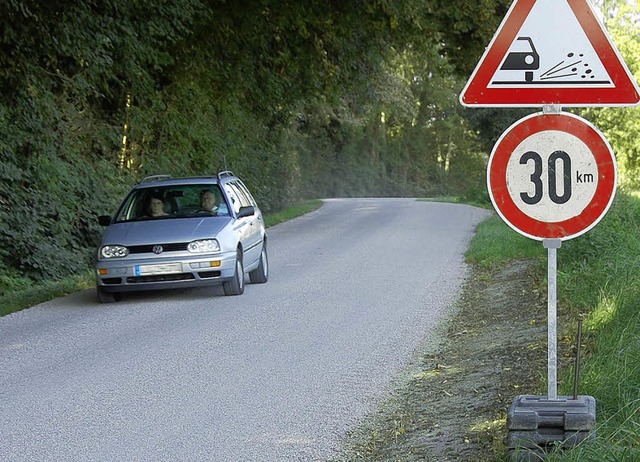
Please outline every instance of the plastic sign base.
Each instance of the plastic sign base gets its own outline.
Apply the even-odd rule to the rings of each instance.
[[[579,396],[575,399],[563,395],[556,400],[550,400],[545,396],[521,395],[514,398],[508,413],[507,420],[508,433],[507,440],[507,447],[511,455],[511,459],[515,461],[544,460],[540,458],[553,446],[569,447],[574,446],[583,441],[595,437],[596,405],[595,399],[590,396]]]

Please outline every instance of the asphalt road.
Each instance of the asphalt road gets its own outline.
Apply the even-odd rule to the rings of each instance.
[[[489,212],[467,206],[399,199],[335,199],[309,215],[269,228],[270,281],[263,285],[247,285],[243,296],[225,297],[220,287],[129,295],[117,304],[99,305],[92,290],[80,292],[0,319],[0,461],[325,461],[338,457],[342,438],[381,402],[393,381],[410,363],[416,348],[428,342],[437,343],[444,321],[453,314],[453,303],[465,276],[463,256],[476,226]]]

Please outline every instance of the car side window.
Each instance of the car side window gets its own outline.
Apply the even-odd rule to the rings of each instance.
[[[235,190],[232,186],[231,183],[227,183],[224,185],[225,193],[226,191],[228,197],[231,202],[231,206],[235,212],[236,214],[240,211],[241,204],[240,200]]]
[[[253,205],[250,199],[245,190],[240,186],[238,181],[230,181],[231,188],[236,192],[236,196],[240,199],[241,207],[247,207]]]
[[[246,186],[240,181],[238,181],[237,184],[240,189],[241,189],[248,199],[250,203],[250,205],[252,205],[257,208],[257,204],[255,200],[251,194]]]

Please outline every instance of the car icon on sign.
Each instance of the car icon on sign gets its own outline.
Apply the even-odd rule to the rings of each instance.
[[[520,70],[525,71],[525,81],[529,82],[533,82],[533,71],[539,69],[540,65],[540,58],[530,37],[518,37],[514,45],[517,49],[520,41],[522,44],[522,49],[510,52],[506,57],[500,69],[503,70]]]

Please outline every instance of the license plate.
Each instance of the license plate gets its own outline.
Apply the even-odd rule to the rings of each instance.
[[[182,267],[181,263],[167,263],[169,264],[146,265],[135,265],[135,272],[136,276],[179,273],[182,272]]]

